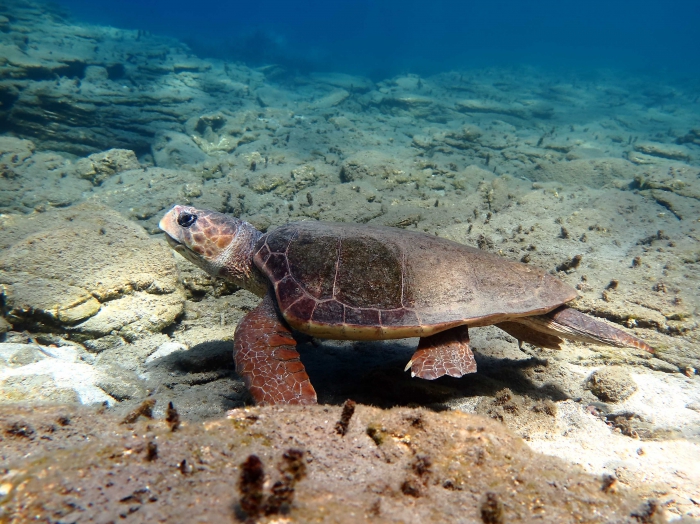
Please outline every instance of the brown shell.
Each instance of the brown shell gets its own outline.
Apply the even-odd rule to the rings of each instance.
[[[256,246],[255,263],[273,284],[280,310],[292,328],[321,337],[340,339],[380,339],[425,336],[459,325],[489,325],[518,317],[545,313],[576,297],[576,291],[540,269],[431,235],[385,227],[316,222],[289,223],[263,236]]]

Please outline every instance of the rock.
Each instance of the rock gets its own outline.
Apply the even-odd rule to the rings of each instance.
[[[528,171],[527,175],[531,180],[540,182],[555,181],[570,184],[582,184],[589,187],[599,188],[618,179],[632,179],[636,168],[632,163],[620,158],[576,159],[566,162],[552,162],[544,158],[531,157],[535,162],[536,168]]]
[[[146,152],[156,131],[176,127],[188,118],[189,114],[202,108],[193,94],[199,90],[190,86],[178,73],[188,70],[190,75],[208,75],[209,65],[194,57],[184,45],[176,40],[152,35],[142,31],[132,31],[67,22],[65,12],[59,16],[48,16],[45,9],[28,2],[15,2],[0,7],[1,15],[14,22],[0,30],[0,53],[3,72],[0,84],[0,117],[16,136],[33,138],[43,148],[83,155],[115,147]],[[30,37],[32,46],[23,42]]]
[[[5,136],[0,138],[0,212],[21,212],[44,211],[51,207],[65,207],[80,199],[81,194],[89,192],[92,186],[90,182],[76,177],[72,163],[65,157],[53,152],[36,151],[36,145],[30,141]]]
[[[631,162],[636,165],[642,166],[655,165],[660,163],[660,158],[640,153],[636,151],[629,151],[626,156],[627,160]]]
[[[104,180],[118,172],[140,168],[140,164],[133,151],[121,149],[112,149],[104,152],[91,155],[86,158],[78,160],[75,165],[76,174],[81,178],[88,179],[95,185],[100,185]]]
[[[131,342],[151,333],[158,333],[174,322],[177,317],[181,314],[183,305],[183,297],[178,293],[160,294],[156,295],[146,292],[135,292],[107,302],[101,305],[100,309],[83,322],[69,329],[91,338],[102,337],[114,332],[126,340]]]
[[[459,100],[455,102],[455,108],[459,111],[469,113],[489,113],[500,114],[522,118],[528,118],[528,113],[524,107],[520,104],[515,104],[507,105],[488,100],[468,99],[464,100]]]
[[[503,175],[494,179],[488,184],[484,182],[480,187],[484,195],[484,199],[487,203],[489,208],[492,212],[499,212],[505,209],[514,203],[530,190],[531,184],[521,179],[517,179],[509,175]]]
[[[75,390],[69,388],[59,387],[53,379],[46,375],[16,375],[0,381],[0,402],[7,403],[20,403],[24,404],[31,403],[76,404],[80,402],[80,398],[78,394]]]
[[[38,346],[31,344],[9,343],[0,343],[0,361],[7,367],[18,367],[30,364],[47,358],[46,354],[42,352]]]
[[[676,142],[679,144],[689,143],[693,143],[700,146],[700,128],[696,128],[690,130],[687,134],[682,137],[679,137]]]
[[[384,97],[382,103],[388,105],[403,106],[410,109],[420,109],[424,107],[433,105],[435,101],[433,98],[421,95],[407,94],[402,94],[400,95]]]
[[[109,79],[109,71],[104,67],[95,65],[91,65],[86,67],[84,75],[84,80],[88,82],[101,82],[105,81]]]
[[[83,341],[83,344],[89,352],[97,354],[110,349],[119,351],[126,343],[122,337],[115,333],[107,335],[94,339],[90,339]]]
[[[470,142],[475,142],[483,133],[482,129],[477,126],[473,125],[465,125],[461,130],[447,134],[447,137],[454,140]]]
[[[270,106],[275,107],[284,107],[288,105],[294,97],[289,92],[268,86],[257,89],[254,94],[261,106],[266,107]]]
[[[396,166],[395,159],[380,151],[370,150],[359,152],[347,158],[341,166],[340,173],[340,180],[345,183],[356,181],[366,178],[388,178],[393,176],[402,175],[404,172]]]
[[[188,72],[203,72],[211,69],[213,67],[210,63],[192,56],[182,55],[173,57],[174,61],[172,68],[175,73]]]
[[[88,198],[91,202],[106,206],[117,211],[124,216],[137,221],[150,233],[158,231],[157,224],[164,212],[171,207],[175,201],[182,201],[180,197],[176,197],[173,193],[173,187],[183,187],[189,181],[193,179],[192,173],[187,171],[178,171],[154,167],[125,171],[106,180],[100,187],[100,191],[93,192]],[[144,191],[143,187],[148,187],[150,191]]]
[[[629,373],[624,367],[617,366],[599,368],[589,376],[587,380],[587,386],[595,396],[603,401],[615,403],[623,401],[630,397],[637,389],[636,384]]]
[[[652,142],[639,142],[634,145],[634,150],[649,155],[674,160],[678,160],[687,161],[691,159],[686,148],[682,146]]]
[[[635,188],[642,190],[657,190],[695,199],[700,200],[700,188],[696,185],[697,175],[697,170],[690,166],[684,164],[658,167],[649,167],[634,176],[634,182]]]
[[[71,346],[56,347],[5,343],[0,343],[0,359],[5,360],[10,366],[0,370],[0,402],[20,402],[24,404],[33,404],[45,402],[60,403],[82,403],[86,404],[108,402],[113,404],[114,400],[95,385],[102,377],[100,371],[80,360],[80,348]]]
[[[454,179],[453,184],[459,189],[465,189],[474,190],[478,188],[482,182],[490,183],[496,179],[496,176],[490,171],[488,171],[476,165],[469,165],[460,173]]]
[[[166,357],[176,352],[182,351],[186,351],[188,348],[184,344],[176,342],[167,342],[159,346],[157,350],[146,358],[145,364],[148,364],[159,359]]]
[[[3,317],[0,317],[0,335],[9,331],[12,329],[12,325]]]
[[[140,400],[146,397],[148,392],[137,375],[134,372],[115,365],[101,369],[101,376],[95,382],[95,386],[103,390],[106,394],[120,402],[128,400]]]
[[[372,81],[366,78],[340,73],[313,73],[309,76],[315,81],[335,86],[351,92],[358,92],[362,93],[371,90],[374,85]]]
[[[661,206],[665,208],[672,214],[680,220],[687,219],[696,215],[698,208],[698,200],[695,198],[689,198],[676,194],[667,190],[662,190],[652,189],[641,193],[649,196]]]
[[[166,131],[157,133],[154,139],[152,147],[152,152],[155,163],[158,167],[171,168],[181,167],[186,164],[192,165],[204,162],[209,158],[197,145],[190,137],[182,133],[171,131]]]
[[[31,326],[35,330],[57,330],[76,333],[88,339],[103,336],[115,331],[130,340],[148,333],[158,332],[174,320],[181,311],[184,295],[178,283],[176,267],[169,249],[164,245],[148,237],[142,229],[113,211],[95,204],[82,205],[28,217],[7,215],[3,217],[0,262],[0,277],[8,318],[13,325]]]
[[[219,111],[193,117],[185,123],[185,129],[187,134],[204,153],[217,157],[231,153],[241,145],[249,143],[259,139],[264,127],[268,130],[273,127],[268,121],[266,127],[264,122],[258,118],[258,113],[251,111],[240,111],[233,114],[229,112]],[[217,178],[213,173],[209,175],[202,175],[206,178]]]
[[[313,107],[319,109],[325,109],[330,108],[336,106],[340,104],[347,99],[351,95],[348,91],[341,89],[332,92],[325,96],[313,102]]]
[[[399,77],[392,79],[392,83],[402,90],[407,91],[415,91],[421,89],[423,85],[423,81],[419,76],[415,75],[409,75],[407,76]]]
[[[381,110],[397,116],[419,118],[425,118],[436,112],[439,106],[437,100],[431,97],[427,96],[410,93],[399,92],[385,95],[380,99],[378,104]]]

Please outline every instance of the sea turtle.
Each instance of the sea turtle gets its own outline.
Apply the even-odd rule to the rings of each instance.
[[[264,298],[261,303],[241,320],[234,335],[234,357],[237,369],[258,404],[292,403],[311,404],[318,400],[298,353],[292,330],[323,338],[353,340],[375,340],[420,337],[417,350],[406,367],[415,376],[430,380],[445,375],[456,377],[477,371],[469,343],[468,327],[495,325],[521,341],[549,348],[559,348],[563,338],[609,345],[633,347],[653,352],[652,348],[637,338],[564,305],[578,296],[575,290],[543,270],[435,236],[388,227],[311,221],[290,223],[263,234],[248,223],[232,216],[189,206],[175,205],[158,224],[175,250],[213,276],[226,279]]]

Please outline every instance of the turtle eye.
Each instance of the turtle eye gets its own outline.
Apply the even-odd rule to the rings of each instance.
[[[188,228],[192,226],[197,220],[197,215],[189,213],[182,213],[177,217],[177,222],[181,227]]]

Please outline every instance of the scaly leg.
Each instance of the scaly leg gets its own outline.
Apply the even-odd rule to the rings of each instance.
[[[273,298],[268,293],[257,308],[248,313],[241,321],[237,327],[234,339],[234,358],[237,372],[243,379],[256,403],[261,405],[272,404],[317,404],[317,396],[296,350],[296,342],[293,338],[290,331],[283,323],[278,315]]]
[[[544,315],[517,318],[512,321],[527,326],[529,329],[558,337],[590,343],[595,343],[619,347],[633,347],[653,353],[654,349],[641,340],[619,329],[591,317],[567,306],[560,307]]]
[[[472,351],[470,350],[468,330],[466,326],[459,326],[428,337],[420,338],[418,348],[407,365],[405,371],[411,369],[411,376],[432,380],[444,375],[455,377],[460,377],[468,373],[476,372],[476,364]]]
[[[522,347],[522,343],[526,342],[542,348],[556,349],[560,349],[563,342],[562,338],[554,335],[533,329],[524,324],[515,322],[508,321],[495,324],[495,326],[501,329],[518,340],[520,347]]]

